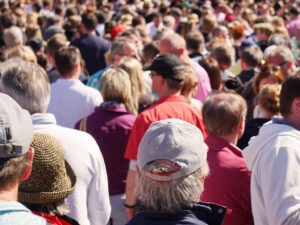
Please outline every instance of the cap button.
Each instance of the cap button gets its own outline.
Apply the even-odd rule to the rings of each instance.
[[[216,211],[219,211],[217,212],[221,214],[223,211],[224,210],[220,208]]]

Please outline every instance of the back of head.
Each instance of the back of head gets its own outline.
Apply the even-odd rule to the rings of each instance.
[[[220,66],[223,65],[229,66],[230,67],[234,61],[234,52],[233,48],[227,45],[228,44],[224,44],[222,45],[217,47],[212,50],[211,56],[217,60]]]
[[[28,179],[20,184],[18,198],[19,201],[23,203],[28,203],[32,204],[45,205],[62,201],[74,191],[76,182],[76,177],[75,173],[64,157],[64,150],[58,141],[50,135],[42,134],[35,134],[31,145],[35,150],[35,155],[33,161],[32,172]]]
[[[177,119],[167,119],[152,123],[140,143],[138,151],[137,163],[139,172],[138,181],[138,195],[143,205],[155,211],[164,212],[175,212],[186,206],[190,206],[193,201],[198,201],[203,190],[203,184],[200,180],[206,177],[209,171],[206,158],[207,152],[207,147],[204,143],[202,133],[198,128],[187,122]]]
[[[46,112],[50,99],[50,86],[46,72],[42,69],[39,65],[19,59],[9,59],[1,64],[0,71],[1,75],[0,88],[2,92],[7,94],[11,96],[14,100],[18,102],[21,107],[29,111],[31,114],[36,113],[42,113]]]
[[[281,89],[281,85],[279,84],[269,84],[264,86],[259,95],[258,98],[259,105],[268,113],[272,116],[280,114],[279,113],[279,106],[280,106],[279,102],[280,98],[279,99]]]
[[[287,117],[290,115],[291,111],[291,107],[294,100],[295,99],[300,97],[300,91],[299,87],[300,83],[300,74],[298,73],[295,75],[289,76],[284,82],[282,85],[280,96],[280,112],[283,117]]]
[[[56,68],[62,77],[65,77],[71,74],[74,70],[76,65],[77,65],[80,63],[80,59],[81,57],[79,49],[73,46],[66,46],[68,47],[63,47],[57,50],[54,57],[55,61]]]
[[[293,43],[292,39],[287,35],[285,34],[275,33],[277,34],[273,34],[270,39],[270,47],[271,45],[284,46],[288,48],[292,51],[293,51]]]
[[[4,39],[5,45],[9,48],[11,48],[22,44],[23,42],[23,34],[20,28],[16,26],[13,26],[5,30],[4,35]]]
[[[8,50],[6,53],[6,58],[10,59],[11,58],[21,58],[26,61],[35,63],[36,65],[37,61],[37,60],[36,56],[31,47],[22,45],[23,46],[17,46],[13,48]]]
[[[123,69],[117,68],[119,69],[109,69],[102,74],[100,81],[100,87],[101,93],[105,102],[110,101],[116,101],[124,104],[128,111],[131,111],[129,105],[129,101],[131,97],[131,85],[129,76],[127,72],[126,73]]]
[[[194,32],[189,32],[185,37],[187,48],[188,50],[192,50],[201,52],[203,50],[204,46],[205,43],[204,38],[201,32],[197,31],[192,31]]]
[[[222,86],[221,72],[220,67],[218,63],[214,58],[210,57],[205,57],[201,62],[200,64],[207,72],[209,76],[212,89],[215,90],[220,90],[221,84]]]
[[[248,67],[254,68],[259,66],[261,63],[262,58],[263,60],[263,54],[259,47],[257,46],[251,46],[242,50],[241,57],[242,60],[247,66]]]
[[[149,43],[145,45],[144,44],[143,53],[143,58],[146,64],[149,60],[151,60],[156,57],[155,56],[159,54],[159,41],[153,41]]]
[[[12,26],[15,26],[17,23],[17,19],[15,15],[15,14],[10,11],[7,11],[1,15],[1,24],[2,28],[6,29]]]
[[[54,36],[48,40],[47,43],[47,50],[48,54],[52,57],[54,57],[56,51],[61,48],[67,46],[67,44],[66,39],[60,37]]]
[[[266,50],[265,48],[264,55],[264,57],[268,63],[268,58],[271,57],[273,57],[277,55],[280,56],[282,61],[285,62],[294,62],[294,57],[292,52],[288,47],[281,45],[277,46],[271,45],[273,46],[269,46]]]
[[[197,93],[196,92],[198,86],[199,80],[197,75],[190,67],[186,66],[185,65],[186,73],[186,78],[183,86],[181,90],[181,94],[187,98],[189,98],[186,100],[190,101],[189,97],[193,97],[193,95]]]
[[[160,46],[164,46],[167,48],[168,52],[162,52],[164,53],[168,53],[173,54],[177,56],[180,56],[181,52],[181,49],[186,49],[186,43],[183,37],[176,33],[166,33],[162,38],[161,43],[160,41]]]
[[[203,105],[202,111],[204,124],[209,134],[216,136],[222,136],[229,135],[235,132],[242,118],[245,118],[247,111],[247,105],[245,100],[239,95],[233,92],[216,92],[209,95],[206,99]]]
[[[86,13],[82,15],[82,23],[88,31],[93,31],[96,27],[98,23],[96,15],[93,13]]]
[[[33,128],[31,119],[29,113],[21,108],[12,98],[5,94],[1,93],[0,96],[0,124],[2,131],[0,135],[0,190],[8,190],[15,187],[15,185],[18,185],[23,177],[27,168],[29,149],[30,145],[33,135]]]

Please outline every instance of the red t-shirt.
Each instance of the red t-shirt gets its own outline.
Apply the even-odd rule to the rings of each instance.
[[[226,216],[222,224],[225,225],[254,225],[251,207],[250,187],[251,173],[247,168],[245,160],[242,155],[241,150],[221,138],[210,135],[209,134],[205,141],[209,148],[207,156],[207,160],[210,168],[210,175],[205,179],[204,186],[204,191],[201,196],[201,201],[206,202],[210,202],[222,205],[232,210],[231,214]]]
[[[154,122],[170,118],[175,118],[183,120],[192,124],[198,127],[202,132],[204,140],[207,136],[207,132],[203,123],[201,111],[194,107],[189,105],[185,100],[183,96],[178,96],[172,95],[170,96],[162,97],[156,102],[148,109],[142,112],[137,118],[135,122],[131,131],[125,154],[125,158],[132,160],[136,160],[137,158],[138,146],[146,131],[153,121]]]

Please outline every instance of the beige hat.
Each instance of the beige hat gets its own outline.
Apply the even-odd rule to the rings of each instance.
[[[35,134],[31,145],[35,150],[34,158],[32,167],[32,171],[28,179],[22,182],[21,183],[19,188],[18,201],[23,203],[42,204],[48,204],[57,202],[64,199],[70,195],[74,190],[76,182],[76,176],[72,168],[64,158],[64,150],[58,141],[50,135],[42,134]]]

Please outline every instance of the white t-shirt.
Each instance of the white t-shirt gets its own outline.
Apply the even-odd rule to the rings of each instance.
[[[94,112],[95,107],[99,106],[103,100],[100,92],[92,88],[86,86],[79,80],[63,79],[59,78],[55,83],[51,84],[51,94],[49,106],[47,112],[54,114],[58,125],[70,128],[74,128],[75,124],[81,119],[88,116]]]

